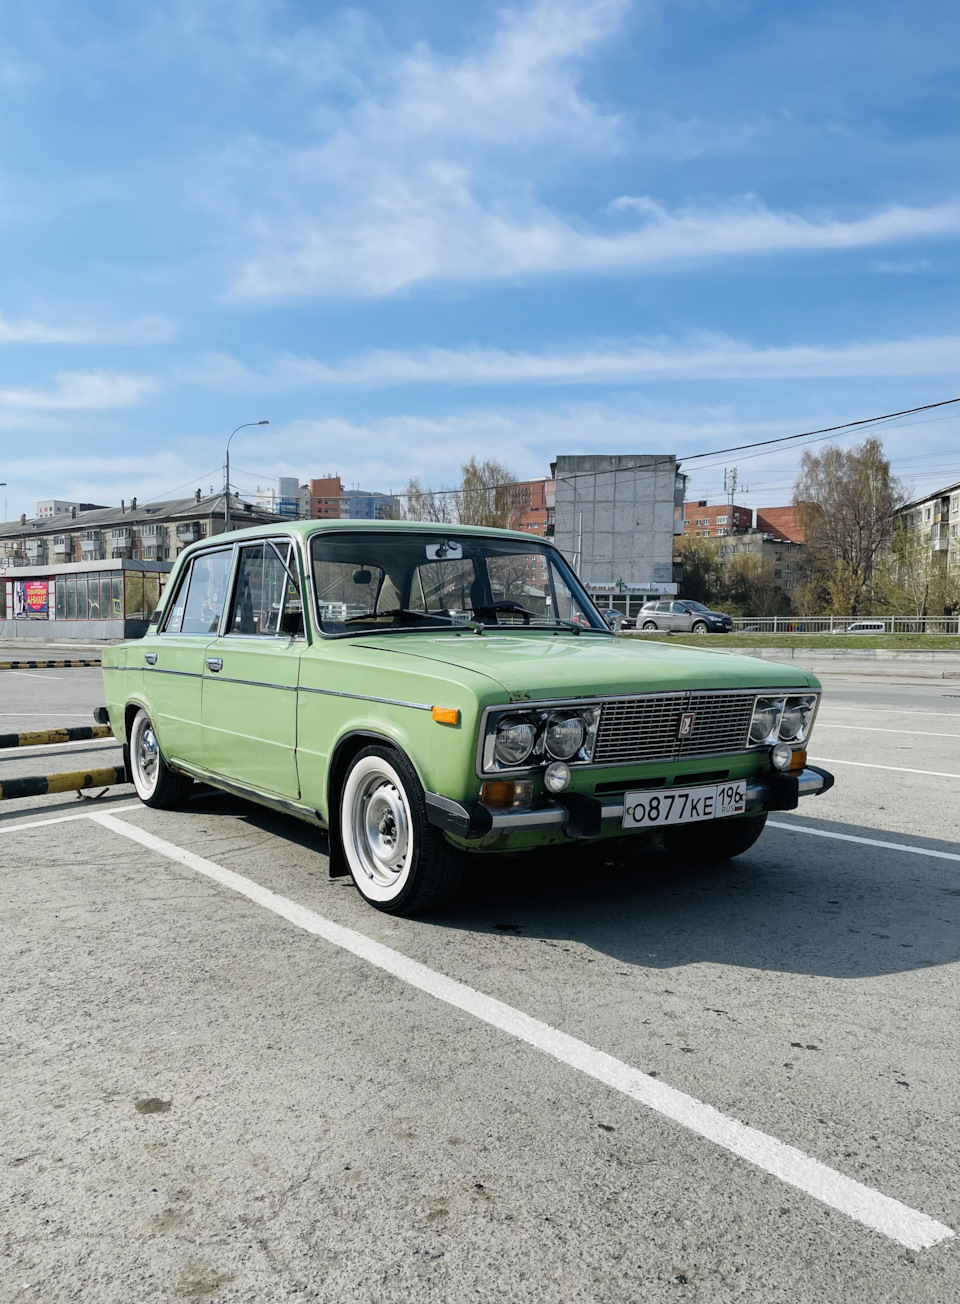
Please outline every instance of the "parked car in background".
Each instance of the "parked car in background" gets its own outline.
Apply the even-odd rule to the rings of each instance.
[[[610,628],[616,630],[631,630],[636,628],[637,624],[636,619],[628,616],[616,609],[603,609],[600,613]]]
[[[866,620],[856,622],[844,628],[835,628],[831,633],[838,634],[882,634],[886,632],[885,620]]]
[[[802,797],[828,790],[833,776],[806,761],[820,694],[817,678],[801,667],[614,636],[560,551],[548,541],[514,532],[476,527],[342,519],[269,525],[205,539],[181,552],[145,637],[102,649],[106,710],[140,801],[162,810],[183,803],[196,779],[327,830],[331,875],[350,875],[367,903],[390,914],[414,914],[437,906],[455,890],[466,860],[546,846],[625,838],[639,850],[657,844],[675,858],[718,862],[743,853],[760,837],[769,811],[794,810]]]
[[[701,603],[690,600],[653,600],[643,605],[637,623],[641,629],[702,634],[731,632],[733,625],[732,618],[728,615],[711,610]]]

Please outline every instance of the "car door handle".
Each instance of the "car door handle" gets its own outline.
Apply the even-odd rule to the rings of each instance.
[[[206,660],[206,665],[209,670],[214,673],[218,673],[223,668],[223,658],[209,657]]]
[[[148,652],[144,654],[144,660],[151,666],[156,664],[158,654],[155,652]]]

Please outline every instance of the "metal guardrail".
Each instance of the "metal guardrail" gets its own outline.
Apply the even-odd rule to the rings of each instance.
[[[97,724],[92,726],[81,726],[35,731],[0,734],[0,750],[23,747],[60,744],[95,739],[114,738],[112,728],[107,724]]]
[[[901,616],[876,617],[872,616],[780,616],[776,617],[753,617],[733,618],[734,632],[781,633],[844,633],[850,626],[867,622],[884,626],[876,633],[960,635],[960,616],[919,617]]]

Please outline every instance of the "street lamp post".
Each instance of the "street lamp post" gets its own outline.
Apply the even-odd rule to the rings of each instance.
[[[262,420],[257,422],[243,423],[232,432],[227,441],[225,460],[225,501],[224,512],[225,518],[224,533],[230,532],[232,527],[230,511],[229,457],[229,451],[230,443],[235,434],[241,429],[254,426],[267,426],[271,423],[267,420]]]

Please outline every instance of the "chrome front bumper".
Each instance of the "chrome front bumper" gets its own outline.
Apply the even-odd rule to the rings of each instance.
[[[492,834],[562,831],[571,838],[596,837],[605,828],[623,825],[624,797],[606,802],[579,794],[568,794],[547,806],[535,809],[498,811],[479,805],[469,808],[441,795],[427,792],[425,796],[428,818],[431,823],[462,839],[476,842]],[[748,779],[747,784],[747,810],[781,811],[795,809],[801,796],[818,795],[834,786],[834,775],[817,767],[807,767],[797,775],[778,773]]]

